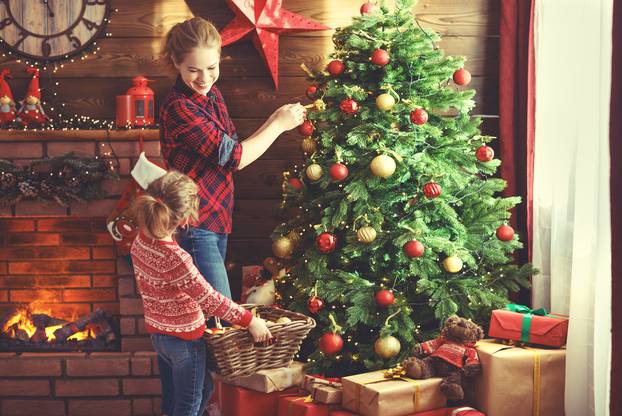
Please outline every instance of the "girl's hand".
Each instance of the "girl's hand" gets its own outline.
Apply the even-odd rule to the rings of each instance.
[[[304,120],[306,115],[306,109],[299,103],[294,104],[288,104],[284,105],[276,110],[271,116],[272,121],[278,124],[283,131],[287,131],[292,129],[296,127],[301,124]]]
[[[253,338],[254,342],[258,343],[261,342],[269,342],[272,336],[264,320],[260,318],[254,316],[249,324],[248,329]]]

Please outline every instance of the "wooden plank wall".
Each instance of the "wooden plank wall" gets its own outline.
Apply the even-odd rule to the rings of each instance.
[[[169,28],[178,22],[196,15],[211,19],[220,30],[234,15],[223,0],[112,0],[113,7],[118,9],[107,28],[111,36],[98,41],[101,51],[85,60],[67,64],[50,80],[44,71],[42,75],[43,94],[48,100],[65,102],[66,113],[85,115],[98,118],[114,118],[115,95],[122,94],[130,85],[132,76],[143,73],[153,80],[152,87],[156,92],[156,103],[160,102],[174,78],[158,60],[162,38]],[[259,54],[250,42],[237,43],[223,49],[220,86],[242,138],[253,132],[274,109],[285,103],[304,100],[304,90],[308,84],[298,66],[303,62],[310,67],[321,67],[327,63],[327,56],[332,50],[331,31],[323,31],[281,36],[280,61],[280,90],[275,90]],[[498,0],[420,0],[414,10],[422,26],[436,30],[445,37],[440,46],[449,54],[467,56],[467,67],[473,75],[472,87],[478,89],[476,113],[486,116],[485,133],[496,135],[498,107]],[[270,253],[269,234],[278,222],[281,172],[300,159],[298,134],[285,134],[258,162],[237,175],[237,204],[229,247],[231,261],[237,266],[232,269],[232,282],[234,293],[238,291],[239,267],[244,264],[254,264]],[[358,15],[362,0],[284,0],[284,7],[334,28],[349,23],[352,16]],[[16,98],[20,100],[29,82],[22,65],[3,57],[0,67],[10,67],[15,78],[10,83]]]

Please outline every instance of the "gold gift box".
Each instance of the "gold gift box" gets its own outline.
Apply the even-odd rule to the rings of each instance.
[[[475,407],[489,416],[564,416],[565,363],[566,353],[565,349],[549,349],[511,346],[486,340],[477,343],[476,347],[482,366],[482,372],[475,380],[474,393]]]
[[[414,380],[406,377],[392,378],[385,378],[385,370],[376,371],[342,378],[343,396],[342,407],[365,416],[402,416],[443,407],[446,403],[446,398],[440,391],[441,378],[434,378],[422,380]]]

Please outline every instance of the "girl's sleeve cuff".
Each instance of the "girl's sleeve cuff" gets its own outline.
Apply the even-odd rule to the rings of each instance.
[[[239,325],[244,327],[248,327],[253,317],[253,315],[250,311],[246,310],[245,311],[240,321]]]
[[[242,151],[242,147],[240,143],[226,134],[224,134],[220,143],[218,151],[218,164],[230,170],[236,170],[238,167],[241,159]]]

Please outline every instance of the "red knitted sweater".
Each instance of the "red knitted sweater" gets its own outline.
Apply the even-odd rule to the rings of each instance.
[[[132,245],[131,254],[137,286],[143,302],[146,330],[150,333],[162,333],[189,340],[200,338],[205,330],[206,316],[216,316],[238,325],[248,326],[252,318],[252,314],[215,290],[203,277],[193,263],[191,256],[176,243],[148,238],[140,232]]]

